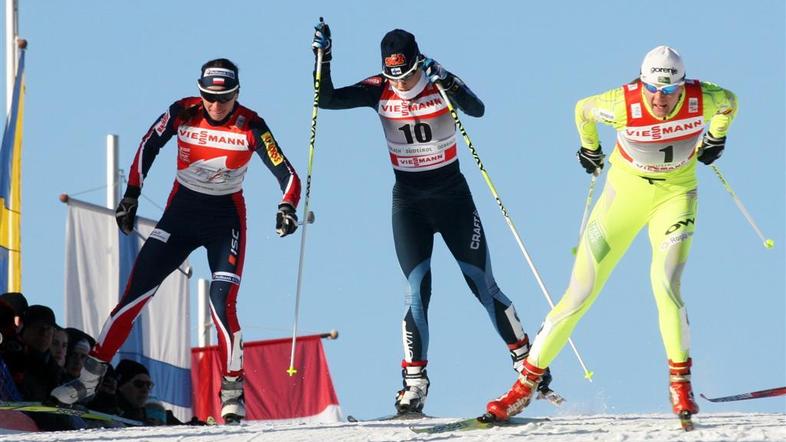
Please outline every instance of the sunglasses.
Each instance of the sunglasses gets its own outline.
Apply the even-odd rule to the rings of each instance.
[[[145,388],[149,390],[153,388],[155,384],[151,381],[146,381],[137,379],[132,382],[133,386],[140,389]]]
[[[232,100],[235,96],[235,91],[227,93],[210,93],[200,90],[200,94],[203,99],[210,103],[218,101],[220,103],[226,103]]]
[[[643,83],[646,90],[654,94],[655,93],[660,92],[665,95],[670,95],[678,91],[682,83],[672,84],[673,85],[657,86],[656,86],[647,82]]]

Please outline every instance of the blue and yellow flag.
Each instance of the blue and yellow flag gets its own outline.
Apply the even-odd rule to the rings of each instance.
[[[25,90],[24,81],[24,67],[25,51],[21,49],[14,85],[11,108],[7,117],[0,150],[0,292],[21,292],[21,257],[20,242],[21,234],[20,230],[21,220],[20,216],[21,202],[21,165],[24,99]]]

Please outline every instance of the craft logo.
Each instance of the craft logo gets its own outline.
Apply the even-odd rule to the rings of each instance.
[[[400,53],[396,53],[384,58],[384,62],[386,67],[391,67],[402,66],[406,64],[406,57]]]

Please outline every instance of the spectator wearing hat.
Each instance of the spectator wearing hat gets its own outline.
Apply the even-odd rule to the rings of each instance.
[[[0,299],[0,334],[1,338],[0,345],[0,356],[5,357],[6,354],[14,351],[20,351],[22,347],[20,342],[16,325],[16,313],[12,306],[5,300]]]
[[[21,366],[15,368],[14,376],[23,400],[28,401],[46,401],[49,397],[51,391],[62,382],[63,370],[57,363],[50,350],[55,329],[57,326],[54,312],[48,307],[41,305],[32,305],[27,308],[22,316],[22,325],[20,336],[23,347]],[[43,413],[29,413],[28,415],[34,420],[40,429],[48,431],[77,429],[85,426],[82,420],[71,416],[55,415]]]
[[[110,363],[107,367],[107,371],[102,378],[101,382],[96,390],[96,394],[86,405],[88,408],[110,414],[119,415],[121,411],[118,405],[117,375],[113,367]]]
[[[132,419],[144,422],[146,420],[145,409],[145,405],[149,400],[151,391],[154,386],[153,382],[146,367],[138,362],[128,359],[123,359],[117,365],[115,369],[117,381],[117,401],[121,416]]]
[[[22,293],[16,292],[7,292],[0,295],[0,300],[4,301],[10,305],[13,309],[15,313],[15,319],[14,321],[18,332],[21,327],[22,317],[25,311],[28,307],[28,303],[25,297]]]
[[[430,267],[435,234],[439,233],[459,265],[470,290],[484,308],[513,361],[514,370],[519,371],[529,350],[529,341],[512,302],[499,288],[492,273],[488,243],[468,185],[459,168],[455,122],[440,91],[441,86],[456,108],[473,117],[482,117],[486,107],[461,79],[433,59],[422,54],[413,34],[397,28],[385,34],[380,44],[382,72],[346,87],[334,88],[331,77],[332,39],[327,24],[321,22],[316,28],[312,48],[322,51],[320,109],[372,108],[380,118],[395,178],[393,189],[392,220],[394,245],[400,267],[408,284],[403,322],[404,359],[401,364],[404,388],[397,392],[395,404],[398,414],[421,413],[431,384],[427,374],[429,335],[428,309],[432,292]],[[548,383],[543,383],[544,392],[548,391]]]
[[[219,332],[219,348],[223,379],[221,388],[222,414],[225,420],[238,421],[245,415],[243,398],[242,336],[236,312],[236,304],[242,277],[246,240],[246,212],[242,186],[249,163],[256,154],[275,177],[282,193],[275,215],[275,231],[281,237],[294,233],[297,227],[296,208],[300,198],[300,181],[293,167],[284,155],[266,122],[257,113],[238,102],[240,84],[237,66],[231,60],[220,58],[203,64],[197,84],[200,96],[184,98],[173,103],[155,122],[144,136],[129,171],[129,181],[124,196],[116,210],[116,220],[123,234],[133,233],[138,200],[145,178],[161,148],[173,137],[177,140],[178,157],[175,183],[165,211],[154,232],[141,248],[123,296],[106,321],[97,344],[86,361],[79,379],[54,391],[53,396],[62,402],[71,403],[94,393],[107,364],[115,355],[130,333],[133,322],[167,276],[178,268],[190,253],[200,247],[206,247],[209,266],[214,277],[210,286],[210,301]]]
[[[41,305],[31,305],[25,312],[22,318],[22,328],[20,334],[24,355],[21,368],[21,372],[14,373],[21,394],[24,400],[33,401],[44,401],[48,396],[50,391],[60,383],[62,376],[62,370],[53,357],[50,351],[53,336],[56,325],[54,312],[48,307]]]
[[[79,329],[69,327],[65,329],[68,336],[68,343],[64,368],[64,381],[68,381],[79,377],[85,360],[91,348],[95,345],[95,341],[91,336]]]

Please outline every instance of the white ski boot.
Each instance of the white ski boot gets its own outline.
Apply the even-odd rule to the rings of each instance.
[[[239,423],[245,416],[245,411],[243,389],[244,379],[240,376],[223,376],[220,397],[222,405],[221,415],[225,423]]]
[[[53,389],[50,395],[61,403],[70,405],[95,395],[95,391],[107,369],[107,364],[92,356],[88,356],[85,360],[79,377]]]
[[[430,383],[426,371],[425,366],[405,366],[402,371],[404,389],[398,391],[396,398],[395,405],[398,414],[421,413],[426,400]]]

